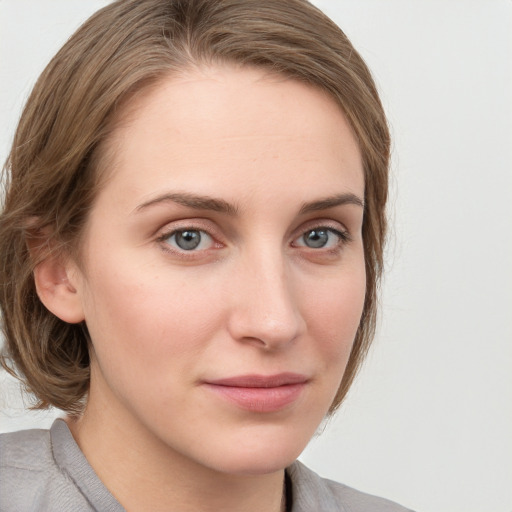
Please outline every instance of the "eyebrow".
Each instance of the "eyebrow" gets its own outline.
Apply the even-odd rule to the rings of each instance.
[[[135,210],[137,212],[158,204],[169,202],[173,202],[190,208],[201,210],[208,210],[235,216],[238,212],[238,208],[224,200],[200,195],[176,192],[163,194],[138,206]]]
[[[332,208],[343,205],[352,204],[364,208],[364,201],[356,195],[351,193],[346,193],[342,194],[334,195],[324,199],[306,203],[301,207],[300,214],[304,214],[316,211],[326,210]]]
[[[238,215],[238,207],[222,199],[187,193],[176,192],[174,193],[165,193],[136,207],[135,211],[137,212],[158,204],[169,202],[173,202],[187,207],[199,210],[208,210],[226,214],[232,216]],[[306,214],[311,212],[325,210],[339,206],[348,204],[352,204],[364,208],[364,201],[353,193],[345,193],[310,202],[304,203],[300,210],[299,214]]]

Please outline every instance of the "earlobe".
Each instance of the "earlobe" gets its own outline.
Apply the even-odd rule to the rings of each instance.
[[[82,298],[76,283],[78,275],[78,271],[75,265],[70,262],[69,258],[50,254],[43,258],[36,266],[34,270],[34,279],[37,293],[41,301],[48,310],[62,320],[68,323],[77,323],[81,322],[85,319],[82,304]]]

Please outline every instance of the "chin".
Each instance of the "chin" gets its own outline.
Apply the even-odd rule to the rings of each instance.
[[[220,472],[232,475],[241,475],[252,476],[276,473],[283,470],[294,462],[300,453],[295,457],[279,457],[274,455],[266,454],[257,458],[253,455],[245,457],[241,456],[223,461],[216,469]]]
[[[267,436],[266,439],[261,438],[256,443],[254,438],[249,442],[239,442],[235,439],[228,450],[213,454],[207,464],[223,473],[243,475],[258,475],[274,473],[284,469],[293,463],[302,452],[310,438],[302,436],[296,437],[288,432],[283,435]]]

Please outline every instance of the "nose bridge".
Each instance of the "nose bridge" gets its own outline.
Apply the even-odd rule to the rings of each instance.
[[[268,349],[279,347],[292,341],[302,332],[304,325],[300,312],[292,271],[289,266],[281,248],[275,245],[264,247],[260,246],[247,250],[239,262],[234,285],[236,290],[230,322],[231,333],[235,338],[255,341]]]

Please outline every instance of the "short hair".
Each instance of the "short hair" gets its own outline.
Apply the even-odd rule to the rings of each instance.
[[[328,93],[341,108],[356,137],[362,157],[365,182],[363,236],[366,277],[366,293],[362,315],[345,372],[330,411],[334,411],[343,400],[367,352],[375,332],[378,284],[382,273],[386,225],[390,139],[385,115],[372,77],[364,61],[338,26],[306,0],[118,0],[98,11],[83,24],[49,63],[37,82],[25,106],[4,171],[6,191],[0,222],[0,302],[5,340],[2,365],[22,380],[26,389],[37,397],[34,408],[57,407],[75,415],[83,411],[90,380],[89,339],[86,325],[68,324],[50,313],[39,300],[34,283],[33,271],[38,262],[29,253],[28,242],[35,243],[43,232],[49,232],[54,250],[75,254],[100,181],[103,156],[100,150],[112,131],[114,114],[132,94],[192,66],[226,63],[261,68],[311,85]]]

